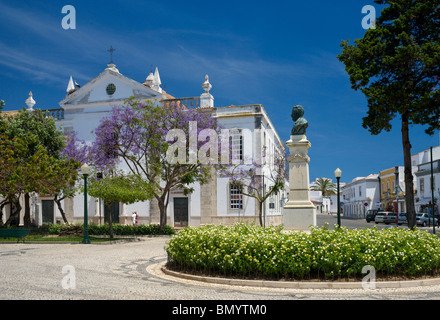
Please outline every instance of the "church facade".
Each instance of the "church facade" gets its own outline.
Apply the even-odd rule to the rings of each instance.
[[[78,138],[91,144],[94,139],[93,130],[97,128],[100,120],[109,114],[113,107],[123,105],[127,98],[134,96],[139,101],[150,101],[156,104],[178,103],[189,107],[209,109],[220,125],[232,133],[232,144],[241,157],[251,156],[253,159],[277,152],[284,154],[284,146],[265,110],[262,105],[214,106],[214,97],[208,92],[212,88],[207,75],[202,85],[204,91],[200,96],[187,98],[176,98],[165,92],[161,87],[161,81],[157,67],[142,83],[121,74],[114,64],[109,64],[101,74],[82,86],[76,85],[71,77],[68,83],[67,94],[59,104],[60,108],[51,111],[51,115],[56,118],[57,123],[66,135],[76,132]],[[231,224],[238,221],[254,222],[258,224],[258,202],[253,198],[245,196],[232,186],[229,179],[212,172],[212,179],[206,184],[193,184],[194,191],[186,196],[182,190],[173,190],[170,195],[170,199],[167,211],[167,223],[174,227],[195,226],[206,224]],[[111,212],[105,212],[106,208],[102,200],[88,197],[88,217],[92,223],[106,223],[108,214],[112,214],[112,221],[123,224],[131,224],[131,216],[134,211],[138,214],[139,224],[159,224],[159,210],[156,200],[141,202],[129,205],[118,203],[111,204]],[[50,197],[45,198],[37,195],[33,198],[34,207],[31,213],[38,224],[62,221],[58,208]],[[282,207],[287,198],[288,180],[284,191],[270,197],[265,203],[263,210],[265,214],[265,224],[282,224]],[[64,200],[63,209],[69,222],[74,223],[84,221],[84,201],[83,194],[78,194],[73,198]],[[269,161],[263,165],[263,175],[267,176],[265,189],[268,189],[271,182],[269,178],[274,166],[273,162]]]

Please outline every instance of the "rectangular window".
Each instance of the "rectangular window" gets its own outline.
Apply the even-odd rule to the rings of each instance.
[[[420,192],[422,192],[423,193],[425,188],[424,183],[424,178],[421,178],[420,181]]]
[[[233,161],[236,160],[243,161],[243,139],[242,130],[240,129],[234,129],[230,131],[230,141]]]
[[[243,196],[241,187],[230,184],[229,193],[230,197],[230,209],[239,209],[237,210],[243,209]]]

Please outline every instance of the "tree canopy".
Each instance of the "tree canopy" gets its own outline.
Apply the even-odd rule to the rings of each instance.
[[[433,134],[435,130],[440,128],[440,92],[438,88],[438,79],[440,79],[440,0],[375,0],[376,4],[387,5],[382,11],[373,28],[366,31],[363,38],[355,40],[353,45],[344,40],[341,45],[343,51],[338,57],[340,61],[344,63],[353,89],[362,91],[367,99],[368,107],[367,116],[363,118],[363,127],[375,135],[392,129],[392,121],[396,116],[400,116],[405,173],[405,193],[409,228],[415,226],[414,190],[411,163],[411,145],[409,135],[409,127],[412,123],[426,126],[426,134]]]
[[[319,178],[311,185],[310,190],[315,191],[319,191],[321,192],[323,197],[326,197],[337,194],[337,188],[336,184],[331,181],[330,179],[326,178]]]
[[[122,172],[115,172],[102,178],[96,178],[96,175],[92,175],[88,187],[88,193],[93,197],[103,199],[105,204],[109,205],[114,202],[120,202],[126,204],[130,204],[141,201],[150,200],[153,196],[151,185],[137,175],[131,174],[126,174]],[[113,232],[111,214],[108,215],[110,228],[110,237],[114,237]]]
[[[23,109],[11,116],[6,116],[1,124],[2,128],[0,132],[0,193],[5,198],[2,202],[3,207],[7,202],[16,207],[15,213],[8,219],[7,223],[21,211],[19,196],[24,195],[25,212],[24,217],[24,226],[29,227],[31,222],[30,217],[30,192],[47,195],[56,195],[63,189],[68,188],[73,185],[76,179],[79,165],[76,161],[67,159],[60,154],[65,145],[63,132],[57,128],[55,121],[52,117],[47,117],[44,111],[40,110],[30,111]],[[66,220],[62,210],[63,219]]]

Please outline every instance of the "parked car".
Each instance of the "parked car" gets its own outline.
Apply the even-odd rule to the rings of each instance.
[[[376,214],[375,221],[376,224],[381,223],[389,224],[392,223],[397,223],[397,213],[391,212],[379,212]]]
[[[417,225],[425,226],[430,225],[432,225],[433,220],[433,216],[431,214],[425,213],[417,213],[416,216],[416,221]],[[434,223],[437,225],[439,225],[439,220],[435,218],[434,219]]]
[[[406,217],[407,213],[405,212],[401,212],[403,213],[399,213],[398,217],[398,221],[396,222],[400,225],[402,224],[406,224],[408,223],[407,220],[407,215]]]
[[[366,216],[366,220],[368,223],[372,221],[375,221],[375,217],[378,212],[380,212],[380,210],[376,209],[371,209],[373,210],[368,210]]]

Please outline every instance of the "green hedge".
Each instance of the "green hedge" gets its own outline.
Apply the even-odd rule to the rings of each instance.
[[[317,279],[357,278],[362,277],[362,268],[367,265],[375,267],[377,276],[400,276],[404,277],[435,274],[439,273],[440,257],[440,241],[438,237],[427,232],[418,230],[411,231],[401,228],[387,228],[379,231],[376,227],[370,229],[350,230],[344,227],[332,229],[325,227],[312,229],[310,234],[299,232],[288,233],[282,232],[282,228],[263,228],[241,224],[230,226],[210,226],[195,228],[189,227],[181,231],[167,242],[168,266],[182,270],[195,271],[212,274],[245,276],[269,278]]]
[[[137,226],[116,224],[114,222],[113,226],[113,230],[115,235],[171,235],[175,234],[175,230],[170,226],[166,225],[162,231],[159,225],[144,225],[142,224]],[[31,234],[36,235],[59,235],[62,225],[54,224],[46,224],[41,226],[37,227],[31,229]],[[100,225],[96,224],[88,224],[89,235],[109,235],[109,225],[107,224]]]
[[[159,225],[146,225],[142,224],[137,226],[117,224],[112,224],[114,235],[172,235],[176,233],[173,227],[166,225],[162,231]],[[109,230],[109,224],[100,225],[96,224],[90,224],[88,227],[89,235],[108,235],[110,231]]]
[[[61,225],[57,224],[46,224],[36,227],[31,227],[30,235],[57,235],[59,234],[61,229]]]

